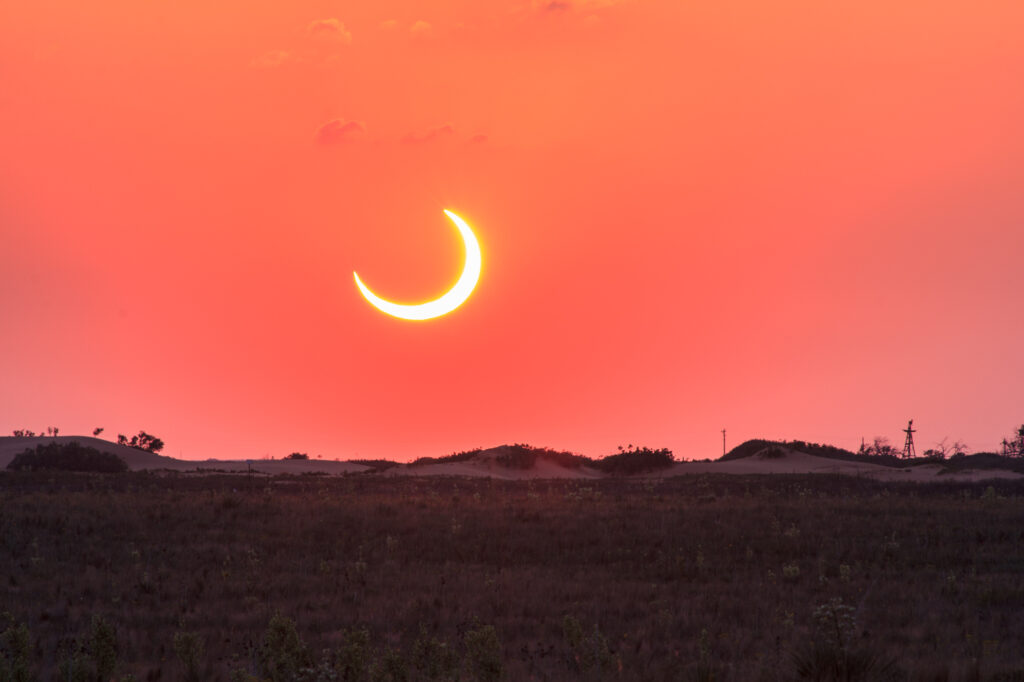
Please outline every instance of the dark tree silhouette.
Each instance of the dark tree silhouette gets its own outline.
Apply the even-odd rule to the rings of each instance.
[[[297,452],[293,452],[285,457],[285,459],[296,460],[308,460],[309,458],[308,454],[304,453]]]
[[[1024,424],[1016,429],[1015,435],[1008,439],[1003,439],[1002,443],[1003,455],[1015,457],[1024,457]]]
[[[134,448],[153,453],[157,453],[164,448],[164,444],[162,440],[152,435],[140,430],[139,434],[133,437],[129,440],[124,434],[119,434],[117,440],[118,444]]]

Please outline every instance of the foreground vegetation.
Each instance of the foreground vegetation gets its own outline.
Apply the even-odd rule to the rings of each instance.
[[[658,481],[637,479],[519,482],[446,478],[280,477],[5,472],[0,478],[0,613],[0,679],[33,680],[521,680],[1024,680],[1024,484],[891,484],[832,476],[688,476]]]

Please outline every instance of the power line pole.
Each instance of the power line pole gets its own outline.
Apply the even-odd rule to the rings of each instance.
[[[726,454],[726,429],[722,429],[723,443],[723,456],[727,455]]]

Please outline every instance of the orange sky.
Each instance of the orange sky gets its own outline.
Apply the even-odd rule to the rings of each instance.
[[[1024,87],[1024,6],[1019,1],[615,0],[470,0],[345,2],[41,1],[0,4],[0,432],[57,425],[66,433],[155,433],[167,442],[166,454],[190,458],[282,456],[296,450],[326,457],[412,457],[524,441],[599,456],[630,443],[670,448],[685,459],[718,456],[723,426],[732,445],[751,437],[801,438],[851,447],[878,434],[900,442],[906,419],[915,418],[921,450],[946,436],[988,450],[1024,420],[1019,384],[1024,375]],[[406,302],[432,298],[455,282],[463,250],[442,208],[457,210],[476,230],[485,256],[480,286],[459,311],[427,323],[401,322],[371,309],[352,284],[354,269],[381,295]]]

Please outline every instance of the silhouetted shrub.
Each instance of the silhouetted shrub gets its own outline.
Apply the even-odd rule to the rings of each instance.
[[[304,453],[297,452],[293,452],[285,457],[284,459],[291,460],[309,460],[308,454]]]
[[[129,439],[122,434],[118,435],[117,442],[118,444],[153,453],[157,453],[164,448],[164,444],[162,440],[152,435],[140,430],[138,434]]]
[[[28,449],[14,457],[7,468],[11,470],[55,470],[85,472],[118,473],[128,471],[128,466],[121,458],[114,454],[100,451],[94,448],[82,445],[75,441],[65,443],[40,444],[33,449]]]
[[[779,459],[784,458],[786,454],[783,448],[776,446],[772,446],[760,451],[756,456],[761,459]]]
[[[594,461],[592,466],[601,471],[615,475],[627,475],[653,471],[669,467],[676,462],[670,449],[664,448],[656,450],[645,447],[635,448],[631,446],[627,449],[620,448],[620,452]]]
[[[383,471],[399,465],[399,463],[394,461],[379,459],[354,459],[350,460],[346,460],[350,463],[366,466],[376,472]]]
[[[408,466],[413,467],[436,464],[470,461],[476,459],[483,451],[482,447],[470,450],[458,452],[449,455],[440,457],[421,457],[409,463]]]
[[[533,447],[526,444],[516,443],[516,444],[499,448],[500,452],[496,458],[497,463],[503,466],[514,469],[529,469],[535,466],[536,462],[540,459],[548,460],[564,468],[575,469],[579,468],[585,464],[593,464],[592,459],[566,451],[558,451],[541,447]]]

